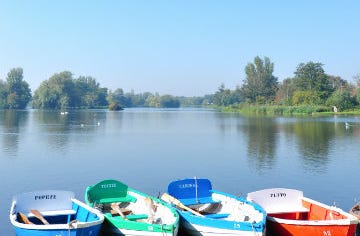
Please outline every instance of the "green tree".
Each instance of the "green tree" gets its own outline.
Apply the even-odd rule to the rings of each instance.
[[[27,82],[23,80],[23,69],[21,68],[15,68],[11,70],[10,71],[7,75],[6,83],[1,85],[0,91],[1,93],[0,97],[5,97],[6,95],[6,102],[3,102],[4,106],[4,108],[15,109],[22,109],[26,108],[27,105],[31,99],[31,91]]]
[[[311,91],[312,96],[319,98],[311,102],[315,105],[320,105],[325,104],[326,99],[329,97],[334,90],[336,84],[341,84],[341,81],[334,78],[332,79],[332,83],[330,82],[329,77],[325,72],[323,68],[323,64],[319,63],[310,62],[306,63],[300,63],[298,66],[296,71],[294,72],[295,76],[293,80],[295,87],[296,91]]]
[[[252,102],[261,101],[259,100],[266,101],[273,101],[275,97],[276,92],[278,88],[278,81],[277,77],[273,76],[274,64],[270,62],[270,59],[266,56],[263,61],[259,56],[254,58],[254,63],[248,63],[246,67],[245,66],[246,79],[241,89],[243,94],[244,98]]]
[[[308,91],[296,91],[293,93],[292,100],[292,104],[295,105],[317,105],[321,103],[321,99],[318,92],[314,91],[306,90]]]
[[[319,63],[310,62],[306,63],[300,63],[297,68],[297,70],[293,73],[295,74],[294,81],[295,86],[296,90],[305,91],[314,91],[319,93],[319,95],[323,100],[327,98],[333,90],[332,85],[329,80],[329,76],[325,73],[323,67],[322,69],[323,64]]]
[[[68,71],[57,73],[52,76],[47,80],[41,83],[40,87],[35,91],[33,101],[33,108],[50,109],[64,109],[74,107],[78,104],[79,98],[80,97],[76,96],[75,87],[72,76],[72,73]]]
[[[280,83],[278,91],[277,91],[275,100],[278,104],[287,105],[291,105],[292,103],[292,97],[295,90],[293,82],[294,81],[290,78],[288,78],[284,80]]]
[[[107,98],[109,104],[116,104],[117,106],[124,107],[130,107],[132,106],[131,99],[128,98],[130,97],[125,96],[124,91],[121,89],[119,88],[114,91],[115,92],[110,91]]]
[[[338,111],[344,111],[344,110],[352,108],[357,104],[356,99],[355,97],[351,95],[351,93],[350,89],[339,89],[334,92],[331,95],[327,100],[326,103],[326,105],[330,106],[334,106],[336,107]]]
[[[146,105],[149,107],[160,107],[160,95],[157,93],[154,94],[156,95],[151,95],[147,97],[146,101]]]
[[[107,88],[101,88],[94,78],[90,76],[81,76],[77,79],[73,79],[72,73],[68,71],[62,71],[64,72],[56,73],[47,80],[42,82],[39,88],[35,91],[33,101],[33,108],[52,109],[83,108],[91,108],[107,106],[108,105],[107,98]]]
[[[107,97],[107,89],[105,88],[101,88],[99,84],[99,83],[96,82],[96,79],[90,76],[80,76],[79,78],[74,80],[76,94],[75,95],[76,101],[75,106],[78,107],[94,108],[97,107],[107,106],[108,104],[106,97]]]
[[[180,103],[179,99],[175,98],[174,96],[168,95],[164,95],[160,97],[160,107],[165,108],[176,108],[180,107]]]
[[[226,106],[238,103],[241,101],[240,96],[239,89],[232,91],[230,89],[226,89],[223,83],[221,85],[216,93],[214,94],[213,101],[214,104],[220,106]]]
[[[0,109],[3,109],[7,107],[7,96],[6,85],[4,81],[2,80],[0,80]]]

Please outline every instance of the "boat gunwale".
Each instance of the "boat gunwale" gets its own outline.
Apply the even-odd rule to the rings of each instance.
[[[42,230],[40,231],[47,230],[75,230],[95,226],[103,223],[104,219],[104,216],[97,210],[88,206],[82,202],[74,198],[69,199],[74,203],[84,208],[88,211],[96,215],[99,218],[96,220],[87,222],[81,221],[72,222],[65,224],[51,224],[47,225],[33,224],[28,224],[19,222],[16,215],[18,211],[15,211],[16,201],[13,200],[11,205],[10,212],[10,221],[14,227],[21,228],[21,229],[38,230]]]
[[[212,191],[212,195],[215,194],[221,195],[225,198],[229,198],[243,203],[248,204],[253,208],[253,210],[258,212],[263,215],[262,220],[258,222],[236,221],[231,220],[221,219],[208,218],[195,215],[187,211],[182,210],[178,210],[181,217],[183,217],[190,224],[208,228],[211,229],[217,229],[228,230],[234,232],[247,232],[246,228],[257,229],[264,229],[266,222],[266,214],[264,210],[256,203],[249,201],[244,198],[238,197],[234,195],[213,189]],[[233,228],[221,226],[223,223],[228,224],[240,224],[240,228]],[[209,222],[213,223],[210,227]],[[195,222],[191,219],[197,220]]]
[[[171,223],[165,224],[151,223],[145,222],[127,221],[112,215],[111,216],[101,211],[100,212],[104,217],[107,223],[111,224],[111,226],[115,228],[115,231],[120,230],[125,230],[131,232],[148,232],[156,234],[159,233],[167,234],[177,232],[180,225],[180,218],[179,213],[168,204],[160,199],[127,186],[127,194],[128,194],[138,199],[137,195],[143,198],[149,198],[169,211],[169,214],[171,214],[173,219]],[[96,185],[101,182],[99,182],[93,185],[87,186],[85,193],[85,202],[89,207],[94,208],[94,206],[90,206],[95,203],[89,200],[88,192],[92,187]],[[146,226],[146,229],[150,227],[154,230],[142,229],[138,229],[135,225],[141,226],[142,227]],[[114,179],[113,179],[108,179],[113,181],[123,183],[119,181]],[[127,223],[127,226],[119,226],[119,224],[124,224]],[[135,201],[133,204],[137,204]]]
[[[301,197],[301,200],[303,200],[331,211],[334,211],[346,217],[345,219],[338,219],[330,220],[332,219],[326,220],[300,220],[284,219],[279,217],[267,215],[267,220],[277,223],[292,225],[312,225],[316,226],[325,225],[329,226],[330,225],[345,225],[358,224],[359,220],[353,215],[342,210],[342,209],[335,206],[331,206],[306,197]]]

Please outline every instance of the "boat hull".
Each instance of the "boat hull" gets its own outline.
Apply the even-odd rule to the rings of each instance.
[[[14,197],[11,207],[9,216],[15,232],[17,236],[83,236],[87,235],[96,236],[99,234],[104,218],[100,212],[91,208],[78,200],[73,198],[74,194],[72,192],[53,190],[48,190],[44,191],[40,191],[24,193]],[[40,216],[35,215],[28,209],[38,209]],[[45,222],[40,219],[41,218],[46,221]]]
[[[143,230],[137,230],[122,228],[114,226],[114,225],[107,220],[105,220],[103,224],[103,226],[101,230],[101,235],[119,235],[123,236],[127,235],[136,236],[176,236],[178,232],[178,227],[173,229],[173,230],[165,232],[166,231],[161,231],[147,230],[149,231]]]
[[[227,217],[234,217],[230,215],[224,218],[218,218],[218,219],[206,216],[202,217],[192,214],[188,211],[178,210],[181,218],[180,225],[182,231],[190,235],[203,235],[201,236],[210,235],[235,235],[244,236],[265,235],[265,222],[266,218],[265,214],[262,209],[255,205],[253,205],[245,200],[241,200],[229,194],[213,190],[213,198],[222,201],[232,205],[223,206],[224,212],[231,212],[232,208],[239,209],[231,214],[239,213],[244,210],[237,208],[237,204],[244,205],[250,204],[247,210],[257,211],[260,216],[261,214],[263,220],[256,223],[252,223],[249,221],[238,221],[233,218],[231,219]]]
[[[201,236],[234,235],[244,236],[265,235],[266,214],[260,206],[245,199],[237,197],[233,195],[212,189],[212,185],[210,180],[202,178],[176,180],[171,182],[168,187],[168,195],[163,195],[162,199],[173,204],[180,216],[180,222],[181,231],[189,235]]]
[[[213,227],[195,224],[184,221],[182,221],[181,224],[181,231],[184,232],[189,235],[196,236],[216,236],[227,235],[248,236],[261,235],[265,235],[265,231],[263,232],[248,231],[244,231],[232,229],[228,229]]]
[[[303,192],[295,189],[277,188],[266,189],[250,193],[248,193],[248,199],[257,203],[264,208],[267,213],[267,233],[273,236],[311,236],[315,235],[328,236],[354,236],[355,234],[358,221],[355,217],[339,208],[325,204],[303,196]]]
[[[280,235],[283,236],[294,236],[298,235],[305,236],[312,236],[316,235],[327,236],[354,236],[356,231],[356,224],[346,225],[342,225],[320,224],[313,224],[309,222],[305,225],[282,223],[277,222],[274,218],[268,216],[267,227],[267,231],[276,236]]]
[[[101,224],[86,228],[76,229],[48,229],[44,230],[38,229],[26,229],[18,227],[14,227],[15,232],[17,236],[74,236],[95,235],[93,236],[98,235],[99,230],[100,232]]]
[[[87,187],[85,198],[86,203],[92,207],[100,207],[100,209],[105,218],[104,224],[101,230],[105,235],[129,235],[133,236],[160,235],[174,236],[177,235],[179,224],[179,216],[175,209],[172,208],[158,199],[136,190],[130,188],[126,185],[116,180],[105,180],[94,185]],[[120,208],[115,212],[112,208],[114,204],[118,206],[121,204],[126,213],[119,214]]]

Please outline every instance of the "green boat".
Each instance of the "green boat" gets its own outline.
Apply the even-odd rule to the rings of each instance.
[[[85,200],[86,204],[101,211],[105,218],[104,224],[102,228],[102,233],[109,234],[143,236],[148,235],[157,236],[173,236],[177,235],[179,224],[179,217],[178,213],[164,202],[158,199],[130,188],[125,184],[116,180],[105,180],[86,188]]]

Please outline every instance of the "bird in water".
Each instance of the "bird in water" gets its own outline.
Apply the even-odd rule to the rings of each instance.
[[[348,129],[350,128],[350,124],[346,122],[345,123],[345,128]]]

